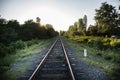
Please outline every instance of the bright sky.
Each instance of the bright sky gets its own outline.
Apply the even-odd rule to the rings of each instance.
[[[108,3],[118,7],[120,5],[120,1],[118,0],[0,0],[0,15],[4,18],[8,20],[13,19],[17,19],[21,24],[25,21],[29,19],[33,19],[35,22],[36,17],[40,17],[41,19],[41,23],[44,24],[52,24],[56,31],[57,30],[67,30],[69,27],[71,25],[80,18],[84,18],[82,17],[86,14],[88,18],[88,27],[90,24],[94,24],[95,9],[98,9],[101,5],[101,3],[107,1]]]

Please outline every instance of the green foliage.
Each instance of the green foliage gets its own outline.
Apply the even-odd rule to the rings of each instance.
[[[7,21],[6,19],[0,18],[0,57],[3,57],[9,54],[13,54],[17,51],[15,50],[21,49],[25,49],[23,48],[28,47],[32,45],[32,44],[36,44],[36,40],[34,43],[34,41],[30,41],[29,43],[29,40],[36,39],[42,39],[51,38],[58,35],[58,32],[55,31],[51,24],[47,24],[46,26],[41,26],[40,23],[40,19],[38,16],[36,19],[37,22],[34,22],[32,19],[25,21],[25,23],[21,25],[19,23],[17,20],[11,20]],[[27,42],[25,42],[26,40]]]
[[[6,44],[6,45],[11,43],[11,41],[15,41],[16,40],[18,35],[15,31],[15,30],[9,27],[4,26],[0,26],[0,42],[4,44]]]
[[[15,60],[12,60],[15,58],[10,56],[10,55],[3,53],[7,56],[3,57],[0,56],[0,75],[1,73],[0,78],[1,79],[2,74],[11,68],[10,67],[11,63]],[[7,50],[6,49],[6,51],[7,51]]]
[[[40,20],[42,20],[38,17],[36,17],[36,22],[39,23],[40,23]]]
[[[64,36],[68,38],[68,33],[65,31],[60,31],[60,36]]]
[[[16,52],[13,53],[12,51],[11,54],[7,54],[6,56],[2,57],[0,57],[0,80],[5,80],[7,79],[12,80],[16,79],[16,77],[22,73],[23,73],[23,70],[26,70],[27,66],[31,65],[31,62],[25,60],[31,57],[33,58],[33,54],[34,55],[36,56],[36,54],[43,50],[43,48],[47,45],[48,45],[49,42],[53,40],[51,39],[45,39],[41,40],[37,39],[32,39],[34,40],[24,41],[21,40],[10,44],[10,46],[8,46],[4,45],[4,47],[10,49],[11,51],[10,47],[12,47],[14,51],[16,50]],[[19,46],[24,45],[22,44],[26,45],[26,47],[21,49],[17,48],[19,49],[14,49],[14,46]],[[11,65],[13,65],[15,63],[19,69],[15,70],[13,68],[11,72],[10,68],[11,70]],[[6,71],[10,70],[9,73]],[[3,49],[3,46],[0,45],[2,47]],[[7,51],[6,48],[5,50]],[[20,74],[15,74],[18,73]],[[34,60],[34,59],[31,59],[33,60]],[[23,66],[24,64],[24,68]]]
[[[0,57],[3,57],[7,55],[8,54],[8,50],[6,46],[4,44],[0,43]]]
[[[24,49],[26,45],[26,43],[24,41],[20,40],[16,42],[15,42],[9,45],[12,46],[14,47],[14,50],[19,49]]]
[[[49,38],[52,37],[56,36],[57,34],[58,36],[58,33],[54,31],[53,26],[50,24],[46,24],[45,29],[48,31],[46,31]]]
[[[110,45],[113,47],[120,47],[120,40],[117,39],[113,39],[110,41]]]
[[[82,20],[82,18],[78,19],[78,21],[74,23],[74,25],[69,26],[69,28],[67,32],[66,31],[67,35],[67,36],[72,37],[70,36],[75,36],[86,35],[86,31],[87,23],[87,17],[86,14],[83,18]]]
[[[90,36],[90,35],[95,36],[97,36],[98,30],[97,26],[90,25],[87,31],[87,35]]]
[[[39,40],[35,40],[25,41],[19,40],[15,42],[14,42],[9,45],[7,45],[7,46],[1,43],[0,44],[0,57],[5,57],[6,55],[15,54],[17,50],[19,50],[24,49],[34,44],[38,44],[39,42]]]
[[[24,21],[26,22],[22,25],[18,24],[20,23],[16,21],[18,20],[10,20],[8,21],[4,19],[0,18],[0,74],[4,74],[4,72],[6,72],[10,67],[11,63],[13,63],[15,55],[19,55],[17,56],[20,57],[18,56],[23,54],[15,54],[20,50],[24,50],[24,51],[26,50],[33,45],[41,43],[40,42],[39,38],[40,39],[42,39],[51,38],[58,35],[58,31],[57,33],[53,28],[52,25],[48,26],[49,25],[45,26],[41,26],[40,24],[40,20],[41,19],[37,18],[37,23],[32,20]],[[22,57],[26,56],[28,54],[24,54]],[[0,79],[1,77],[3,75],[0,75]]]
[[[62,35],[70,39],[75,41],[79,44],[80,42],[80,46],[79,46],[80,48],[82,43],[83,44],[86,46],[82,48],[87,48],[89,47],[95,49],[94,52],[91,51],[92,54],[93,52],[94,57],[90,58],[98,57],[101,60],[107,61],[116,65],[120,63],[120,39],[117,39],[109,38],[113,35],[120,36],[120,15],[115,7],[111,5],[107,4],[107,2],[105,2],[101,4],[100,8],[95,10],[96,11],[95,18],[95,25],[90,25],[87,31],[86,32],[87,16],[84,16],[84,18],[79,19],[78,22],[75,22],[74,25],[70,26],[68,30],[68,31],[62,33]],[[103,66],[104,67],[100,66],[106,70],[106,69],[104,68],[109,68],[110,67],[109,71],[106,71],[109,75],[112,80],[119,80],[120,67],[112,67],[110,66],[108,67],[108,63],[107,65]],[[92,64],[94,64],[94,63],[98,65],[98,62],[94,61],[92,61]],[[100,65],[104,63],[105,62],[101,63],[103,61],[100,61]],[[89,54],[89,58],[91,57]],[[76,46],[77,45],[73,46],[76,47]],[[87,57],[86,60],[88,59]],[[114,68],[113,70],[111,69]],[[75,50],[77,50],[76,48]],[[95,37],[96,36],[98,37]],[[79,50],[78,51],[79,53]],[[89,60],[88,61],[89,63]]]
[[[120,65],[118,65],[114,67],[110,73],[111,77],[112,75],[111,79],[114,80],[119,80],[120,76]]]
[[[40,23],[40,18],[38,17],[36,18],[36,22],[35,22],[31,19],[24,22],[25,23],[21,25],[17,20],[7,20],[0,17],[0,74],[2,73],[2,74],[9,69],[11,64],[15,59],[14,58],[17,52],[21,50],[26,50],[34,44],[39,44],[41,39],[46,39],[54,37],[58,35],[58,32],[54,30],[53,26],[50,24],[46,24],[48,25],[42,26]],[[28,54],[25,54],[21,57],[24,57]],[[1,76],[3,75],[0,75],[0,80],[1,78]],[[36,48],[35,45],[34,48]],[[31,54],[30,52],[29,54]]]
[[[111,80],[119,80],[120,66],[119,68],[120,64],[120,46],[117,46],[120,44],[119,40],[120,42],[120,39],[116,39],[104,37],[100,37],[88,36],[79,36],[75,37],[71,37],[68,39],[71,39],[67,41],[70,42],[67,44],[71,44],[69,46],[73,47],[74,51],[75,49],[78,55],[79,54],[78,56],[85,61],[89,63],[87,64],[93,64],[91,65],[97,66],[104,70],[107,73]],[[86,58],[83,57],[83,49],[87,49],[88,55],[88,57]]]
[[[90,36],[92,37],[88,36],[81,36],[79,37],[72,37],[69,39],[74,40],[78,42],[83,43],[84,43],[91,47],[92,45],[92,47],[96,47],[98,49],[102,51],[105,51],[110,49],[114,50],[114,49],[118,51],[116,51],[117,53],[115,54],[111,53],[107,54],[109,53],[105,53],[97,52],[96,54],[97,56],[101,56],[102,57],[103,55],[104,59],[117,63],[119,63],[120,57],[119,53],[118,55],[119,51],[118,53],[120,47],[120,39],[105,38],[99,37],[94,37]]]
[[[84,15],[83,20],[84,27],[87,27],[87,15]]]
[[[10,44],[9,46],[3,45],[5,44],[0,43],[0,73],[4,72],[9,69],[10,64],[13,62],[14,58],[15,57],[11,57],[12,55],[16,55],[16,52],[20,50],[24,50],[32,46],[33,45],[37,44],[42,43],[41,40],[35,39],[34,40],[26,41],[24,41],[20,40]]]
[[[56,59],[62,59],[63,57],[64,56],[58,55],[57,54]]]
[[[45,26],[41,26],[39,23],[35,23],[33,20],[29,20],[25,22],[26,23],[22,25],[21,30],[21,38],[24,40],[30,40],[36,38],[41,39],[54,37],[55,36],[59,34],[53,29],[53,28],[51,24],[46,24]],[[27,33],[27,34],[26,35],[26,33]]]
[[[108,53],[110,54],[105,53],[104,56],[105,59],[108,60],[112,60],[113,54]]]
[[[119,14],[115,8],[116,7],[114,7],[111,5],[107,4],[107,2],[103,2],[105,3],[102,3],[101,7],[98,9],[96,9],[96,13],[95,18],[98,29],[98,34],[101,36],[105,36],[106,35],[111,36],[112,35],[116,35],[120,34],[120,32],[118,32],[120,23],[118,23],[119,19],[120,21]]]
[[[83,18],[78,19],[78,21],[73,24],[75,25],[69,26],[69,28],[67,32],[68,34],[66,35],[70,37],[73,36],[82,36],[80,35],[84,36],[82,35],[86,36],[84,35],[93,36],[103,36],[105,37],[107,35],[109,37],[113,35],[117,35],[120,36],[119,33],[120,35],[120,19],[119,15],[120,15],[116,8],[115,7],[111,5],[106,2],[105,2],[101,4],[100,8],[95,10],[96,12],[94,19],[95,17],[95,23],[96,21],[95,25],[90,25],[88,28],[88,30],[86,30],[87,24],[87,17],[85,14]]]
[[[51,24],[47,24],[44,26],[40,25],[40,19],[39,17],[35,18],[37,19],[37,23],[32,20],[32,19],[25,21],[26,22],[22,25],[21,26],[17,20],[10,20],[8,21],[2,18],[0,18],[0,42],[7,45],[7,44],[11,44],[9,43],[19,40],[29,40],[37,38],[40,39],[50,38],[58,35],[58,31],[57,33],[53,28]]]

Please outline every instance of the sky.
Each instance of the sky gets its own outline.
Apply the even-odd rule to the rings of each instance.
[[[0,0],[0,13],[1,17],[7,19],[7,20],[14,19],[19,20],[17,21],[21,24],[25,23],[23,22],[29,19],[33,19],[35,21],[37,16],[41,18],[41,24],[43,25],[48,24],[52,24],[55,30],[59,31],[62,30],[68,30],[69,26],[75,24],[73,23],[79,20],[77,19],[83,18],[84,15],[87,15],[88,22],[87,23],[88,27],[91,23],[93,26],[95,22],[94,19],[95,13],[95,9],[99,9],[99,8],[101,5],[101,3],[106,2],[116,7],[118,7],[120,5],[120,1],[118,0]]]

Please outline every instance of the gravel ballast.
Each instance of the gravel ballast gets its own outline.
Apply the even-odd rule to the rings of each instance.
[[[72,64],[73,70],[75,75],[77,79],[78,80],[109,80],[106,74],[104,73],[106,72],[104,72],[98,68],[93,66],[88,65],[84,62],[78,57],[73,53],[75,52],[71,53],[71,50],[69,49],[67,49],[67,53],[70,54],[72,54],[73,59],[75,60],[70,60],[74,62],[74,64]]]
[[[72,66],[74,73],[76,77],[76,80],[109,80],[109,79],[105,72],[98,68],[94,66],[90,65],[86,63],[78,56],[77,52],[76,52],[73,50],[68,46],[66,41],[64,41],[64,44],[66,48],[67,54],[68,52],[69,57],[73,57],[69,59],[71,60],[70,61],[75,64],[72,64]]]
[[[109,80],[109,79],[105,72],[98,68],[94,66],[92,66],[88,64],[81,60],[79,56],[77,56],[76,52],[71,49],[64,40],[65,43],[66,44],[64,44],[68,55],[70,58],[70,62],[72,62],[72,64],[71,64],[73,69],[74,75],[75,73],[76,80]],[[16,77],[16,80],[28,80],[28,79],[32,73],[36,68],[40,61],[41,61],[48,50],[50,46],[47,46],[46,48],[39,53],[32,56],[31,56],[25,60],[24,59],[24,63],[31,61],[29,62],[32,64],[27,67],[24,68],[26,68],[25,72]],[[15,63],[12,65],[12,69],[11,67],[10,72],[12,71],[19,70],[20,70],[20,68],[16,66],[20,63]]]

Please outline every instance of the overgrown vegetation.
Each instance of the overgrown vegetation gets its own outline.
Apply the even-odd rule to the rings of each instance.
[[[96,53],[94,54],[101,57],[104,57],[104,59],[108,60],[115,63],[120,63],[120,56],[119,52],[120,48],[120,39],[105,38],[99,37],[94,37],[86,36],[82,36],[80,37],[71,37],[70,40],[72,40],[76,41],[80,43],[84,43],[86,45],[90,47],[92,47],[98,50],[100,50]],[[108,50],[109,52],[109,50],[114,52],[118,52],[116,53],[106,53]]]
[[[104,36],[112,37],[110,36],[115,35],[119,37],[120,35],[120,18],[119,14],[120,16],[119,10],[115,8],[115,7],[111,5],[106,2],[104,2],[100,7],[100,8],[95,10],[96,12],[95,17],[94,15],[95,23],[94,25],[89,25],[88,30],[87,27],[87,18],[86,14],[83,18],[77,19],[79,20],[72,25],[70,26],[69,27],[68,31],[61,31],[60,34],[67,37],[76,36],[86,36],[84,35],[91,36],[100,36],[104,37],[102,36],[106,37]]]
[[[11,20],[7,21],[6,19],[0,18],[0,58],[3,57],[7,56],[5,55],[14,54],[16,51],[16,49],[24,49],[27,45],[27,47],[37,42],[38,41],[34,42],[33,39],[44,39],[51,38],[58,35],[58,31],[57,33],[53,28],[51,24],[41,25],[40,22],[40,18],[38,17],[37,16],[36,21],[35,23],[31,18],[31,20],[25,21],[25,23],[21,25],[19,23],[17,20]]]
[[[32,60],[35,60],[34,57],[31,57],[37,55],[38,53],[44,49],[46,45],[52,41],[50,40],[54,40],[52,39],[47,40],[49,39],[45,39],[41,40],[34,40],[23,42],[25,41],[19,41],[13,44],[16,46],[19,46],[14,44],[19,43],[19,45],[23,48],[21,49],[16,49],[16,52],[14,54],[10,54],[4,57],[0,58],[0,75],[1,73],[0,78],[2,80],[15,80],[16,77],[22,73],[26,71],[27,67],[32,64]],[[13,65],[15,64],[17,68],[13,68]],[[12,71],[9,70],[13,69],[12,70]]]
[[[72,50],[75,50],[77,55],[84,61],[91,65],[96,66],[104,70],[108,75],[111,79],[112,80],[119,80],[120,72],[120,67],[119,69],[120,63],[120,39],[117,39],[115,40],[111,38],[107,38],[95,37],[89,37],[91,36],[87,37],[88,36],[84,37],[73,37],[68,39],[67,41],[69,46],[72,46],[70,47],[74,49]],[[87,49],[88,56],[86,57],[83,56],[83,53],[84,49]],[[106,44],[107,42],[107,46]]]
[[[0,73],[1,75],[9,69],[11,64],[12,63],[14,62],[14,58],[19,58],[17,57],[13,57],[16,55],[17,51],[21,50],[25,50],[33,45],[36,45],[40,43],[41,39],[43,40],[44,39],[49,39],[58,35],[58,32],[54,30],[53,26],[51,24],[41,25],[40,20],[40,18],[38,17],[36,18],[36,22],[35,22],[31,19],[24,22],[24,24],[18,24],[20,23],[16,20],[7,20],[1,17],[0,18]]]
[[[93,65],[98,66],[103,69],[105,70],[112,80],[119,80],[120,72],[120,39],[120,18],[119,14],[120,15],[119,11],[115,7],[111,5],[106,2],[105,2],[101,4],[100,8],[95,10],[96,12],[95,17],[94,15],[95,20],[95,24],[94,25],[90,25],[87,30],[87,18],[86,14],[83,18],[80,18],[79,20],[69,27],[68,31],[60,31],[60,35],[64,36],[70,40],[75,41],[75,43],[73,42],[68,43],[79,53],[79,55],[83,54],[80,52],[84,50],[81,49],[88,49],[88,50],[90,54],[88,58],[81,58],[85,61],[92,64]],[[97,57],[98,59],[94,58]]]

